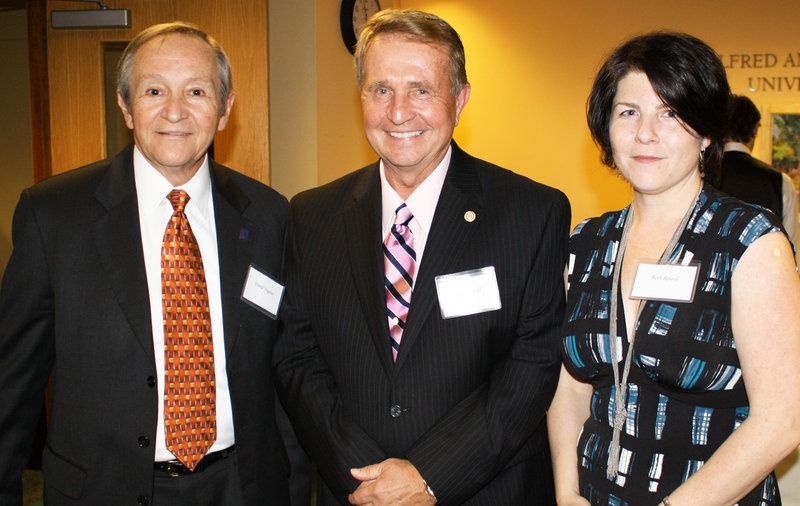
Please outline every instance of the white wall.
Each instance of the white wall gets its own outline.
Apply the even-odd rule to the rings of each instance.
[[[362,124],[360,102],[352,57],[342,41],[339,22],[340,0],[269,0],[270,141],[271,165],[271,186],[289,198],[302,190],[323,184],[374,161],[378,158],[365,139]],[[382,7],[392,7],[394,0],[381,0]]]
[[[269,26],[270,154],[271,186],[289,198],[301,190],[315,186],[317,181],[317,148],[316,43],[315,0],[269,0]]]

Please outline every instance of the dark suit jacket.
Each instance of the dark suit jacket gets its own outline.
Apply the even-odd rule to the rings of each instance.
[[[718,188],[726,193],[746,202],[760,205],[772,211],[781,219],[783,215],[783,208],[782,177],[781,173],[759,160],[746,153],[739,151],[727,151],[723,153],[722,170],[722,176]]]
[[[146,503],[152,494],[154,450],[158,404],[151,322],[133,171],[131,145],[115,157],[49,179],[22,192],[13,223],[14,250],[6,270],[0,295],[0,505],[20,502],[20,477],[47,382],[52,373],[52,410],[43,462],[46,504],[115,505]],[[227,367],[234,418],[237,462],[246,504],[287,504],[286,458],[274,420],[275,398],[270,368],[276,323],[240,300],[244,279],[251,263],[276,276],[280,275],[281,249],[285,225],[286,200],[268,187],[211,161],[212,187],[218,241]]]
[[[298,195],[290,204],[285,258],[287,286],[282,315],[285,321],[275,352],[279,391],[301,439],[316,462],[324,482],[341,502],[360,484],[350,476],[349,469],[379,462],[389,457],[410,459],[443,504],[545,504],[552,488],[544,416],[557,382],[559,358],[556,346],[564,309],[564,273],[570,212],[567,198],[560,192],[467,155],[453,143],[452,160],[440,196],[415,286],[397,362],[392,362],[384,296],[381,224],[381,197],[378,164],[371,165],[327,185]],[[502,310],[449,319],[441,318],[434,282],[436,276],[495,265]],[[473,210],[478,218],[469,223],[463,216]]]

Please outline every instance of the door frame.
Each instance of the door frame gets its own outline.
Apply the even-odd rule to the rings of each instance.
[[[31,126],[32,136],[31,141],[34,183],[38,182],[52,175],[52,162],[51,157],[50,132],[49,83],[47,61],[47,13],[46,0],[28,0],[26,4],[28,27],[29,81],[31,109]]]

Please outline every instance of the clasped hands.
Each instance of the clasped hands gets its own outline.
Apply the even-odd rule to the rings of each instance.
[[[410,461],[391,458],[379,463],[359,468],[351,469],[351,475],[363,483],[347,498],[353,505],[371,505],[375,506],[386,505],[436,505],[436,499],[427,492],[427,486],[421,475]]]

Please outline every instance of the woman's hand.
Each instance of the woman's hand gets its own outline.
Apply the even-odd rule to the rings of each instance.
[[[579,436],[583,426],[590,413],[590,403],[592,392],[592,385],[576,380],[562,364],[558,387],[553,401],[547,414],[548,431],[552,457],[557,501],[558,505],[588,505],[589,503],[578,494],[579,487],[578,478],[577,447]]]
[[[576,495],[563,499],[558,499],[557,502],[558,506],[591,506],[589,502],[581,496]]]

